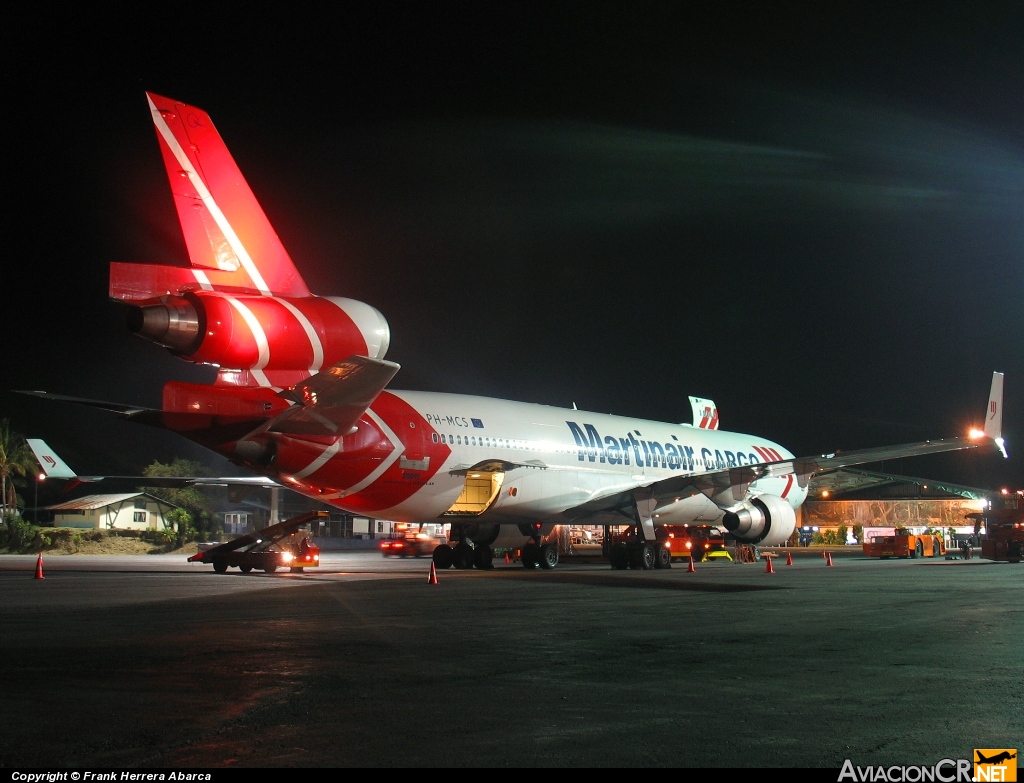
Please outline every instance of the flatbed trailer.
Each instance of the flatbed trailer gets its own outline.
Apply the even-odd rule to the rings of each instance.
[[[329,516],[327,511],[314,511],[306,513],[200,552],[188,558],[188,562],[211,563],[216,573],[225,573],[229,567],[238,567],[244,574],[258,569],[270,574],[282,567],[287,567],[293,572],[301,572],[307,567],[319,566],[319,548],[310,544],[307,536],[299,534],[299,529],[312,520]]]
[[[942,537],[932,534],[923,534],[919,535],[897,531],[895,535],[889,536],[874,536],[870,542],[865,542],[862,546],[863,552],[866,556],[887,559],[891,557],[909,558],[926,557],[934,558],[947,553]]]

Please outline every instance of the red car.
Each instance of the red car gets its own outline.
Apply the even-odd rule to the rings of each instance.
[[[418,557],[431,556],[434,550],[442,541],[426,533],[407,529],[405,530],[397,530],[392,537],[381,541],[379,546],[383,557],[393,556],[402,557]]]

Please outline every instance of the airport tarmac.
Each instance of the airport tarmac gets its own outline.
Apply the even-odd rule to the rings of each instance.
[[[322,567],[302,574],[217,574],[180,556],[48,556],[43,580],[34,580],[35,557],[0,556],[0,683],[0,764],[4,767],[623,766],[839,768],[848,757],[854,765],[932,764],[944,758],[970,758],[973,748],[1021,747],[1024,736],[1024,564],[936,560],[876,561],[848,552],[828,568],[818,553],[798,552],[793,566],[717,563],[647,572],[613,571],[606,565],[568,563],[548,573],[497,562],[494,571],[441,571],[438,586],[428,585],[429,559],[384,559],[373,552],[326,553]]]

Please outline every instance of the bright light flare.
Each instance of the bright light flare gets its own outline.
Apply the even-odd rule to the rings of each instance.
[[[983,430],[975,429],[977,428],[972,428],[969,432],[969,437],[973,439],[977,439],[985,437],[985,434]]]
[[[998,447],[1004,458],[1009,458],[1005,448],[1005,442],[1002,437],[998,437],[994,439],[994,441],[997,447]]]

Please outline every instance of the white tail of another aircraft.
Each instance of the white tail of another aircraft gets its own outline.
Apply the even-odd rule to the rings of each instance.
[[[55,452],[43,439],[27,439],[28,444],[35,455],[44,474],[49,478],[73,479],[77,477],[75,473]]]

